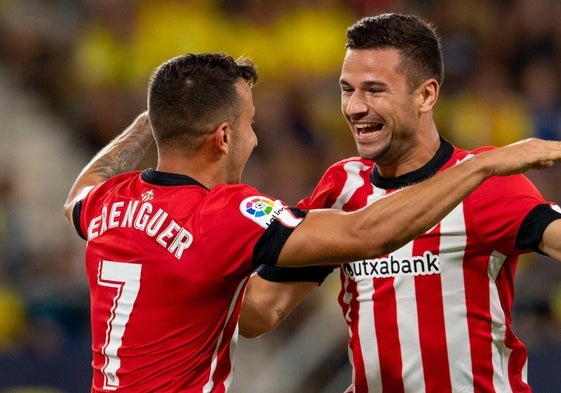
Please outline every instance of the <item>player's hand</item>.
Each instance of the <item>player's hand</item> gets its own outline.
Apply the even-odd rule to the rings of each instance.
[[[477,159],[480,159],[486,167],[490,169],[492,175],[504,176],[524,172],[530,169],[543,169],[550,168],[557,161],[561,161],[561,141],[548,141],[537,138],[529,138],[503,147],[481,153],[477,155]]]

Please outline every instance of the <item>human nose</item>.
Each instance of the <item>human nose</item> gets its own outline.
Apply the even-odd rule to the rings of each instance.
[[[363,96],[362,98],[361,93],[356,91],[346,97],[343,97],[343,102],[342,100],[344,114],[348,116],[348,117],[352,117],[364,114],[368,112],[368,106],[365,101]]]

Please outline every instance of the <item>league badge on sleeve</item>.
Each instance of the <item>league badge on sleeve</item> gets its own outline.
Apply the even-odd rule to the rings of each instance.
[[[302,218],[297,217],[278,200],[274,201],[264,196],[251,196],[243,200],[240,205],[240,210],[244,216],[255,222],[264,228],[268,227],[272,221],[276,219],[285,226],[290,227],[296,227],[302,220]]]

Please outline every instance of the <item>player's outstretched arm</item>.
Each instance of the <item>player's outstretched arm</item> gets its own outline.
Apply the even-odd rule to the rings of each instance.
[[[303,266],[313,264],[332,264],[371,258],[383,255],[395,250],[434,226],[480,184],[490,176],[521,173],[531,168],[548,168],[561,159],[561,142],[532,138],[500,148],[484,152],[468,158],[461,163],[440,173],[425,181],[393,193],[358,211],[348,213],[329,209],[321,210],[312,210],[290,236],[280,254],[277,262],[278,266]]]
[[[115,175],[136,169],[136,168],[150,147],[154,144],[147,112],[143,112],[118,136],[96,154],[84,168],[79,175],[70,190],[67,199],[64,204],[64,213],[67,220],[72,226],[72,212],[75,202],[81,199],[91,188]]]

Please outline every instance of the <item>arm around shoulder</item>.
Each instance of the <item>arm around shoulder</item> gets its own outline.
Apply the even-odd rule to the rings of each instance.
[[[379,257],[397,249],[437,224],[444,217],[478,186],[490,176],[504,176],[523,172],[531,168],[542,169],[548,168],[561,159],[561,142],[533,138],[471,156],[452,168],[447,169],[420,183],[399,190],[355,212],[348,213],[329,209],[309,211],[305,218],[289,237],[280,254],[277,262],[279,266],[302,266],[316,264],[336,264],[369,258]]]

